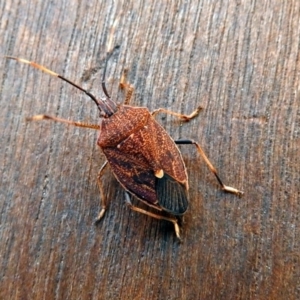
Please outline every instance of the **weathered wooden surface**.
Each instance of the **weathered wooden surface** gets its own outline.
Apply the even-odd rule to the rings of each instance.
[[[170,116],[157,118],[174,138],[192,138],[199,141],[227,183],[245,191],[243,199],[221,192],[214,178],[191,146],[181,147],[189,172],[190,182],[190,208],[184,219],[181,245],[176,239],[171,225],[130,211],[124,204],[124,192],[108,172],[106,179],[110,206],[101,224],[95,227],[93,221],[100,209],[96,175],[104,159],[96,145],[97,132],[48,122],[26,123],[25,118],[35,114],[46,113],[72,119],[98,123],[98,113],[93,103],[67,84],[24,65],[1,58],[0,130],[1,134],[0,236],[0,299],[300,299],[300,227],[299,223],[300,211],[300,134],[299,69],[300,1],[294,1],[142,1],[92,1],[88,2],[40,1],[25,3],[10,1],[1,4],[1,53],[24,57],[43,64],[84,86],[97,95],[101,95],[100,85],[108,33],[114,20],[121,15],[112,43],[120,46],[108,64],[108,86],[113,96],[122,102],[122,93],[118,91],[118,82],[124,68],[129,68],[128,80],[136,87],[133,105],[146,106],[151,110],[164,107],[180,112],[190,112],[200,103],[204,108],[199,117],[187,124],[181,124]]]

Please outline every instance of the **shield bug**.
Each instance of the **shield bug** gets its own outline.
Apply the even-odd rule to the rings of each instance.
[[[108,53],[103,74],[102,89],[106,97],[97,98],[86,90],[68,79],[34,62],[19,58],[8,56],[6,57],[29,65],[65,81],[85,93],[96,105],[99,111],[100,117],[99,125],[82,123],[47,115],[36,115],[27,119],[32,121],[49,120],[86,128],[95,129],[99,131],[97,143],[103,152],[107,160],[101,168],[97,178],[100,194],[100,201],[101,209],[97,219],[98,222],[103,216],[107,207],[107,203],[101,179],[104,170],[109,165],[114,175],[125,191],[125,201],[132,210],[142,213],[157,219],[171,221],[174,225],[176,236],[180,239],[179,219],[186,211],[188,207],[188,178],[186,168],[177,144],[194,145],[216,178],[223,190],[240,196],[244,193],[235,188],[226,186],[198,143],[192,140],[173,140],[159,123],[155,119],[155,115],[159,113],[170,114],[183,120],[188,121],[197,116],[202,107],[199,107],[189,115],[185,115],[160,108],[151,113],[147,108],[130,106],[129,104],[133,91],[133,87],[127,83],[123,75],[120,85],[126,92],[124,104],[118,104],[112,100],[106,88],[105,77],[107,62],[112,52]],[[130,199],[130,194],[154,210],[149,211],[133,205]]]

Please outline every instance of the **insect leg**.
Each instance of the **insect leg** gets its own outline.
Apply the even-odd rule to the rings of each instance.
[[[133,205],[131,201],[130,200],[130,196],[126,191],[125,196],[125,201],[128,206],[134,211],[144,214],[157,219],[162,220],[166,220],[173,223],[175,231],[175,233],[178,239],[181,240],[180,235],[180,229],[178,224],[178,220],[175,218],[167,217],[163,216],[153,213],[150,212]]]
[[[130,103],[131,98],[134,91],[134,88],[129,84],[126,81],[127,74],[128,70],[126,69],[125,69],[121,78],[120,84],[120,88],[126,90],[126,94],[124,102],[124,105],[129,105]]]
[[[57,122],[64,123],[75,126],[99,130],[100,128],[100,126],[98,125],[85,123],[73,121],[56,117],[47,115],[36,115],[25,119],[28,121],[34,121],[47,120],[51,120]]]
[[[204,160],[213,174],[214,174],[222,189],[222,190],[235,194],[240,197],[241,196],[243,195],[243,192],[232,187],[228,186],[225,185],[222,181],[217,173],[217,171],[216,169],[209,160],[208,158],[202,149],[199,144],[192,140],[185,140],[181,139],[174,142],[177,144],[191,144],[196,146],[197,150]]]
[[[106,198],[104,193],[103,186],[101,179],[108,162],[107,160],[102,166],[99,172],[97,177],[97,181],[100,193],[100,203],[101,209],[95,221],[95,223],[98,223],[104,215],[104,214],[106,210]]]
[[[189,121],[198,115],[200,111],[203,108],[200,106],[196,108],[191,114],[187,115],[182,114],[171,111],[163,108],[159,108],[155,110],[152,112],[152,116],[154,116],[159,113],[164,113],[173,115],[188,122]]]

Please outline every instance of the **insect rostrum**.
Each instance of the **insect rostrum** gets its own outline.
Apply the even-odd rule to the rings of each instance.
[[[183,215],[188,207],[188,178],[185,166],[180,152],[176,144],[194,144],[198,151],[216,177],[223,190],[241,196],[242,192],[234,188],[224,185],[213,166],[208,159],[199,144],[191,140],[173,140],[159,123],[155,119],[156,113],[164,113],[173,115],[183,120],[188,121],[198,115],[201,106],[189,115],[184,115],[161,108],[151,113],[146,107],[134,107],[129,105],[133,89],[125,80],[123,75],[120,86],[127,91],[124,104],[117,104],[110,98],[105,85],[105,76],[106,64],[103,76],[102,88],[106,97],[98,99],[86,90],[60,75],[34,62],[19,58],[8,56],[6,57],[30,65],[51,75],[62,79],[87,94],[98,107],[100,114],[100,125],[81,123],[46,115],[36,115],[27,119],[33,121],[45,119],[81,127],[100,130],[97,143],[102,150],[107,160],[100,170],[97,180],[100,192],[101,209],[97,219],[99,221],[103,216],[107,206],[101,178],[105,168],[109,165],[115,177],[126,191],[125,200],[131,209],[155,218],[169,221],[174,224],[176,236],[180,239],[180,231],[177,216]],[[127,192],[152,208],[154,212],[145,210],[133,205]]]

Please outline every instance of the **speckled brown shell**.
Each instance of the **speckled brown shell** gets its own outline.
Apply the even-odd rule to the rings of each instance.
[[[126,190],[147,204],[166,211],[175,215],[180,215],[184,213],[188,206],[187,198],[188,184],[188,180],[185,166],[178,148],[174,142],[162,126],[158,124],[152,116],[147,108],[126,106],[119,106],[119,110],[110,117],[105,119],[101,119],[100,128],[100,132],[97,143],[103,151],[116,178]],[[164,174],[163,178],[157,178],[154,174],[160,170],[163,170]]]

